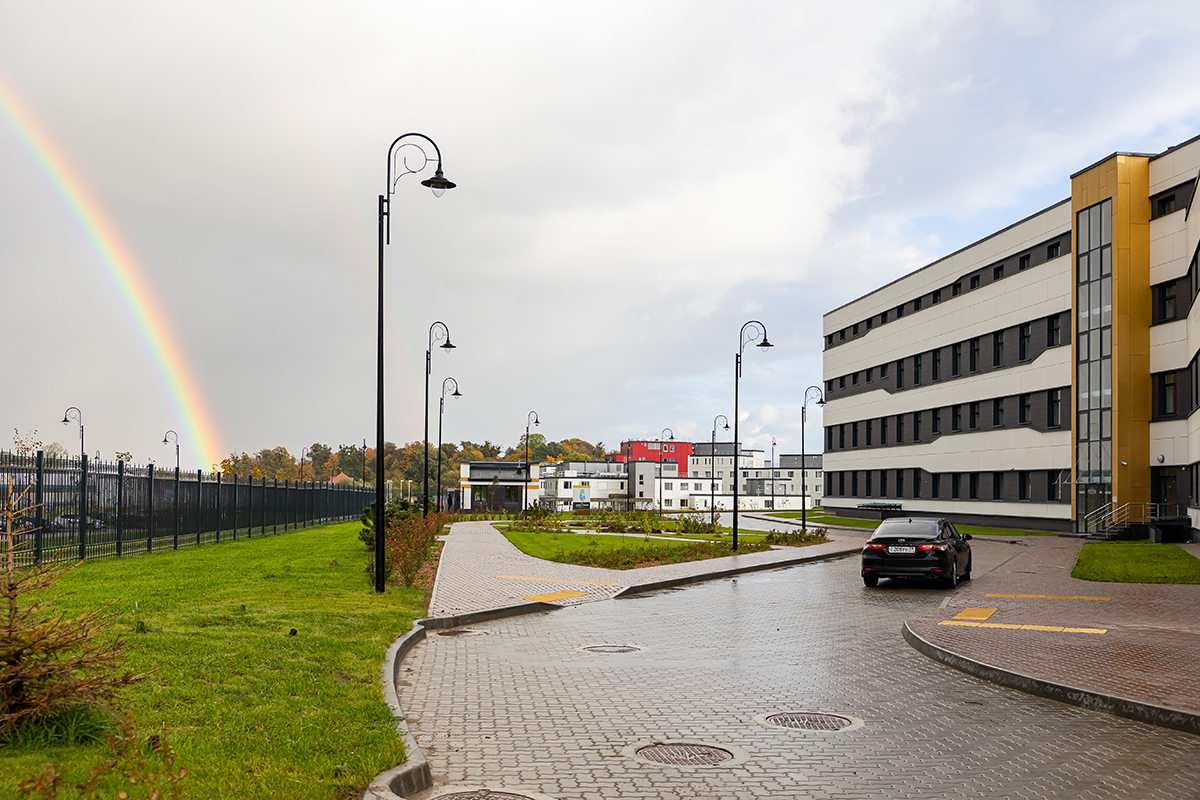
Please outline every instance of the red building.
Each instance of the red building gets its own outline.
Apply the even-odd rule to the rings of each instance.
[[[678,465],[678,476],[686,477],[688,473],[688,463],[693,447],[693,443],[671,440],[628,440],[621,443],[620,451],[615,457],[616,461],[622,463],[643,461],[656,463],[661,460],[665,464],[673,463]]]

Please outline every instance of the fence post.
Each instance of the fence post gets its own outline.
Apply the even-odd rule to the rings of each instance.
[[[155,465],[151,462],[148,467],[147,516],[147,552],[153,551],[153,541],[155,530],[154,495],[154,481]]]
[[[197,469],[197,507],[196,540],[196,545],[200,545],[203,525],[202,487],[202,470]]]
[[[288,532],[288,528],[290,509],[289,479],[285,479],[284,492],[284,532]]]
[[[221,500],[222,476],[222,472],[216,472],[216,500],[215,504],[216,510],[216,526],[215,543],[220,543],[221,525],[221,517],[222,505]]]
[[[177,550],[178,546],[180,529],[180,467],[176,466],[174,476],[174,514],[173,537],[173,549]]]
[[[116,527],[116,542],[117,556],[120,557],[123,553],[122,541],[123,537],[124,493],[124,483],[125,463],[123,459],[118,462],[118,472]]]
[[[35,528],[35,563],[39,565],[42,563],[43,537],[43,529],[45,522],[43,505],[44,467],[44,454],[43,450],[38,450],[36,456],[36,467],[34,499],[35,505],[35,516],[34,520]]]
[[[236,542],[238,527],[238,475],[236,471],[234,472],[233,495],[232,505],[233,507],[233,524],[232,528],[233,534],[233,538]]]
[[[279,505],[278,488],[278,479],[275,477],[273,484],[273,491],[272,495],[273,499],[273,534],[278,534],[278,509]]]
[[[81,453],[79,488],[80,492],[79,507],[79,547],[78,556],[80,560],[86,559],[87,500],[87,458],[86,453]]]

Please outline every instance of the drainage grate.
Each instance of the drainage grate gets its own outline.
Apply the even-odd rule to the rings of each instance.
[[[735,754],[721,748],[697,744],[663,744],[659,743],[640,748],[636,752],[637,756],[646,760],[664,764],[698,766],[719,764],[733,759]]]
[[[786,712],[767,716],[766,720],[773,725],[793,729],[816,731],[839,731],[852,725],[853,721],[845,717],[831,714],[814,713]]]
[[[466,629],[453,629],[449,630],[437,631],[438,635],[443,636],[455,637],[458,636],[474,636],[487,635],[486,631]]]
[[[630,645],[595,645],[581,648],[583,651],[595,653],[612,654],[626,653],[638,651],[642,648]]]

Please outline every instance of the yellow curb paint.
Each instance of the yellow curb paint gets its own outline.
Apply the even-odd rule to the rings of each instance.
[[[496,576],[500,579],[507,579],[542,582],[564,583],[578,585],[611,586],[615,586],[618,584],[569,580],[528,577],[506,575]]]
[[[1011,594],[989,593],[984,596],[989,597],[1021,598],[1038,599],[1056,599],[1079,600],[1111,601],[1111,597],[1093,596],[1075,596],[1053,595],[1027,594]]]
[[[531,601],[544,602],[549,602],[585,596],[586,592],[570,590],[562,590],[562,591],[531,596],[520,598]]]
[[[1107,633],[1107,629],[1091,628],[1073,628],[1053,626],[1026,625],[980,622],[955,619],[941,621],[937,624],[979,628],[985,628],[1015,630],[1027,630],[1036,631],[1099,634]]]
[[[987,620],[999,609],[995,608],[975,608],[969,607],[956,614],[954,619],[971,620]]]

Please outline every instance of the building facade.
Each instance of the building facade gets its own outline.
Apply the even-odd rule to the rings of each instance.
[[[1196,255],[1200,240],[1200,219],[1189,216],[1200,164],[1200,138],[1156,154],[1116,153],[1072,175],[1071,197],[824,315],[824,506],[849,515],[868,502],[895,502],[916,513],[946,514],[963,521],[1065,531],[1082,531],[1119,511],[1185,519],[1193,535],[1198,526],[1200,439],[1200,371],[1195,360],[1200,343],[1193,300],[1200,289]]]
[[[657,463],[661,460],[663,464],[676,464],[680,475],[688,475],[688,459],[694,447],[691,443],[673,440],[626,440],[621,443],[620,450],[613,458],[617,463],[644,462],[652,462]]]

